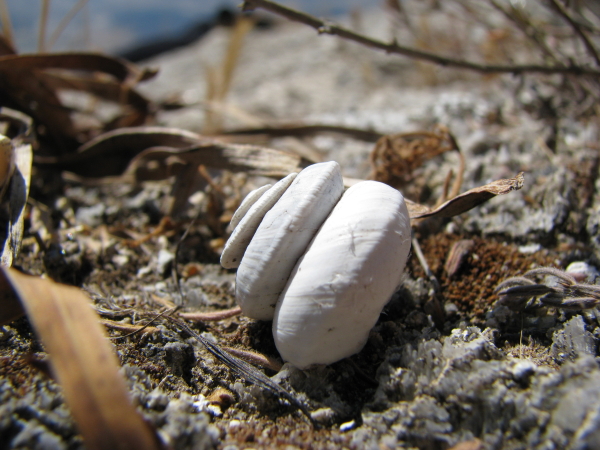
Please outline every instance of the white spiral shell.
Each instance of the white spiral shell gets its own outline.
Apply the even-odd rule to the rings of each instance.
[[[302,369],[317,364],[329,364],[358,352],[364,345],[382,309],[400,283],[410,248],[411,234],[409,215],[402,195],[396,190],[382,183],[371,181],[360,182],[350,188],[342,195],[343,187],[341,172],[336,161],[312,165],[302,171],[273,207],[265,215],[243,255],[236,279],[236,297],[244,314],[257,319],[273,320],[273,333],[276,345],[283,359]]]

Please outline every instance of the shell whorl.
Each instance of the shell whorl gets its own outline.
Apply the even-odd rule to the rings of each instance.
[[[300,369],[319,364],[330,364],[360,351],[384,307],[401,281],[411,244],[410,220],[403,196],[396,190],[382,183],[371,181],[359,182],[343,193],[343,183],[339,165],[334,162],[314,164],[303,170],[286,189],[279,187],[280,198],[267,207],[264,199],[281,181],[263,194],[247,202],[255,201],[232,234],[234,251],[226,248],[221,259],[240,261],[236,281],[236,299],[245,315],[260,320],[273,320],[273,335],[280,355]]]
[[[313,165],[303,170],[295,179],[279,200],[264,217],[243,256],[236,278],[236,298],[244,314],[249,317],[261,320],[272,320],[277,301],[294,266],[343,193],[343,183],[339,165],[335,161]]]
[[[348,189],[293,270],[288,282],[278,301],[273,326],[273,333],[276,345],[282,357],[300,369],[316,364],[329,364],[358,352],[364,345],[383,308],[399,285],[403,274],[411,243],[410,221],[404,200],[400,192],[382,183],[367,181],[359,183]]]

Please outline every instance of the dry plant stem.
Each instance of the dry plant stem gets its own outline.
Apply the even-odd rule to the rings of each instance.
[[[412,238],[412,247],[426,275],[432,283],[434,287],[435,292],[438,292],[440,288],[440,285],[437,279],[431,270],[425,258],[418,241],[416,238]]]
[[[209,184],[212,189],[222,196],[226,196],[225,195],[221,187],[215,182],[213,178],[208,171],[205,165],[201,164],[198,167],[198,172],[203,179]]]
[[[296,398],[261,372],[246,362],[230,354],[192,330],[184,323],[180,320],[170,316],[164,316],[191,336],[198,340],[210,353],[247,381],[269,391],[277,396],[286,400],[291,404],[302,411],[312,424],[316,426],[307,408]]]
[[[224,347],[222,348],[231,354],[240,358],[250,363],[261,367],[270,369],[276,372],[282,369],[282,364],[276,360],[265,355],[259,353],[235,348],[231,347]]]
[[[177,306],[171,301],[169,299],[160,297],[154,294],[151,295],[152,300],[161,305],[169,309],[173,309]]]
[[[230,309],[220,311],[208,312],[195,312],[179,313],[179,317],[185,320],[197,322],[212,321],[218,321],[233,317],[241,314],[241,308],[238,306]]]
[[[600,70],[572,64],[565,66],[549,66],[538,64],[521,64],[511,65],[483,64],[472,61],[457,59],[400,45],[395,40],[389,43],[374,39],[309,15],[267,0],[246,0],[243,5],[243,11],[251,11],[255,8],[261,8],[294,21],[302,23],[316,29],[319,33],[334,35],[363,45],[367,47],[383,50],[388,53],[401,55],[447,67],[453,67],[483,73],[508,73],[517,74],[530,73],[553,74],[561,73],[563,74],[592,75],[596,76],[600,75]]]
[[[178,308],[184,305],[186,297],[183,292],[180,281],[181,277],[177,263],[179,255],[179,251],[182,243],[187,237],[191,228],[199,217],[202,210],[199,210],[196,216],[192,221],[185,231],[179,240],[176,246],[175,251],[173,262],[172,277],[180,295],[179,301],[177,303],[177,308]]]
[[[540,31],[530,22],[526,16],[514,14],[515,7],[511,6],[510,10],[502,5],[496,0],[490,0],[491,5],[502,13],[506,18],[514,23],[517,27],[517,29],[524,33],[531,41],[535,43],[545,56],[549,58],[556,63],[559,61],[557,57],[544,41],[544,37]]]
[[[130,336],[134,334],[139,332],[144,331],[148,333],[154,333],[160,330],[158,328],[149,326],[151,324],[147,324],[142,326],[127,324],[120,323],[110,320],[101,320],[100,322],[106,327],[120,331],[127,332],[131,332],[128,334],[123,336],[119,336],[112,339],[122,339]]]
[[[568,65],[557,65],[551,66],[535,64],[513,65],[489,65],[466,60],[461,60],[400,45],[395,41],[389,43],[356,33],[344,28],[299,11],[289,8],[268,0],[246,0],[243,5],[243,11],[250,11],[257,7],[285,17],[290,20],[302,23],[316,29],[319,33],[335,35],[371,48],[379,49],[391,54],[396,54],[448,67],[453,67],[483,73],[510,73],[515,74],[532,73],[551,74],[564,73],[600,76],[600,70],[572,64]]]
[[[45,48],[46,31],[48,22],[49,10],[50,4],[50,0],[41,0],[41,6],[40,19],[38,41],[38,53],[44,53],[46,49]]]
[[[593,44],[577,22],[573,18],[562,4],[556,0],[550,0],[550,4],[565,21],[569,23],[574,32],[579,36],[582,41],[588,52],[595,60],[596,64],[600,66],[600,58],[596,49]]]
[[[4,36],[9,43],[14,49],[13,27],[10,19],[10,15],[6,1],[8,0],[0,0],[0,19],[2,26],[2,32]]]
[[[153,238],[161,235],[168,231],[173,229],[175,225],[173,221],[170,216],[164,216],[160,221],[157,227],[152,231],[139,239],[125,241],[125,244],[129,247],[133,248],[137,247]]]
[[[88,0],[79,0],[76,4],[72,6],[68,13],[63,17],[55,30],[51,35],[48,41],[46,46],[47,50],[51,50],[63,31],[75,16],[88,2]]]
[[[223,61],[219,69],[209,68],[209,72],[207,75],[208,84],[206,101],[220,104],[224,101],[230,89],[233,76],[239,57],[245,35],[252,29],[254,22],[251,18],[241,17],[237,21],[233,29]],[[222,116],[214,110],[210,109],[206,111],[206,117],[203,133],[208,134],[218,132],[222,127]]]
[[[356,139],[368,142],[375,142],[384,135],[373,130],[331,125],[282,125],[269,127],[231,130],[223,133],[225,135],[244,135],[263,134],[271,137],[292,136],[309,136],[321,133],[332,133],[346,135]]]

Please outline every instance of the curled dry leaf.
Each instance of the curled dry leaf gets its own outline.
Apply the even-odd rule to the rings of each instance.
[[[6,177],[0,189],[0,246],[1,252],[0,265],[11,266],[20,249],[24,228],[24,222],[25,206],[28,199],[31,175],[32,157],[32,147],[28,140],[31,129],[31,119],[24,115],[6,108],[0,108],[0,121],[7,120],[17,124],[21,132],[12,140],[5,136],[1,136],[3,173]]]
[[[503,195],[515,190],[521,189],[524,182],[524,176],[522,171],[516,177],[507,179],[501,179],[480,187],[474,188],[464,193],[453,198],[434,209],[412,202],[407,202],[409,213],[411,219],[419,219],[431,217],[449,218],[461,214],[498,195]]]
[[[204,166],[216,169],[245,172],[250,175],[282,177],[305,166],[307,162],[297,155],[265,147],[227,143],[207,138],[191,132],[174,128],[152,127],[135,127],[116,130],[99,136],[81,147],[77,153],[55,158],[37,158],[36,162],[56,165],[64,170],[70,171],[78,177],[100,178],[105,177],[118,177],[110,181],[133,182],[161,179],[177,174],[180,187],[172,196],[186,199],[189,193],[183,191],[192,184],[188,178],[198,176],[198,167]],[[520,173],[515,178],[499,180],[457,196],[437,207],[433,208],[406,200],[411,219],[431,217],[452,217],[467,211],[493,197],[522,188],[524,174]],[[404,139],[411,137],[407,142],[420,142],[419,149],[424,139],[431,144],[428,150],[422,150],[415,160],[421,162],[424,158],[451,150],[458,150],[455,140],[447,130],[440,128],[438,134],[425,132],[402,135]],[[457,181],[452,189],[453,194],[458,191],[458,186],[462,177],[459,170]],[[416,162],[409,164],[412,169]],[[430,150],[437,145],[438,150]]]
[[[71,109],[64,103],[60,95],[65,90],[85,92],[117,103],[123,107],[121,115],[110,123],[99,125],[102,132],[106,126],[117,127],[127,124],[142,124],[150,112],[149,102],[133,90],[134,85],[153,76],[154,72],[140,69],[124,60],[99,54],[85,53],[58,53],[53,54],[18,55],[8,54],[0,56],[0,75],[3,81],[0,91],[7,105],[23,112],[34,118],[38,124],[44,125],[47,132],[46,138],[67,152],[76,150],[80,137],[88,137],[97,133],[98,129],[91,129],[89,125],[79,126],[74,123]]]
[[[125,382],[119,372],[119,362],[108,341],[105,333],[91,307],[90,300],[80,289],[56,283],[52,281],[22,274],[14,269],[0,267],[0,324],[9,323],[25,311],[39,338],[49,353],[52,370],[63,391],[64,396],[82,435],[87,448],[94,450],[111,450],[123,448],[150,449],[161,448],[155,433],[137,412],[129,397]]]
[[[235,172],[244,172],[250,175],[259,176],[282,177],[298,170],[301,166],[301,158],[294,154],[259,146],[235,144],[228,144],[215,141],[184,149],[162,148],[148,149],[136,157],[131,163],[126,172],[129,177],[138,181],[146,179],[148,173],[145,169],[149,163],[153,162],[160,167],[180,165],[189,167],[191,165],[197,167],[201,165],[217,169]]]
[[[104,133],[80,147],[77,153],[54,158],[37,158],[36,162],[55,165],[80,177],[98,178],[105,177],[121,177],[123,181],[144,181],[150,179],[159,179],[174,175],[183,166],[195,166],[204,165],[211,168],[248,172],[250,175],[283,176],[295,171],[300,166],[301,160],[299,156],[277,150],[256,146],[224,143],[182,129],[158,127],[131,127]]]
[[[71,172],[78,176],[83,177],[97,178],[115,176],[120,176],[130,164],[133,158],[145,150],[152,147],[187,148],[208,140],[195,133],[177,128],[155,127],[127,127],[104,133],[91,140],[79,147],[76,153],[68,154],[57,157],[36,158],[36,163],[56,165],[59,169]]]

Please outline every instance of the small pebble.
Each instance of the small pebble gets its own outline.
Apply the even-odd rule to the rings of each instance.
[[[541,250],[542,249],[541,245],[536,243],[537,244],[531,244],[520,246],[519,245],[518,250],[520,253],[527,254],[531,254]]]
[[[122,267],[126,265],[129,261],[129,257],[126,255],[114,255],[111,260],[116,267]]]
[[[351,430],[356,426],[356,422],[353,420],[352,421],[346,422],[340,425],[340,431],[345,432]]]
[[[575,278],[578,282],[582,282],[586,281],[592,283],[593,283],[600,274],[596,268],[582,261],[577,261],[567,265],[566,272]]]
[[[512,368],[512,374],[516,381],[525,381],[534,373],[536,369],[536,365],[532,362],[527,360],[523,360],[516,363]]]
[[[193,406],[197,412],[206,412],[208,409],[209,403],[205,396],[201,394],[197,394],[199,395],[194,396]]]
[[[237,430],[241,425],[241,421],[237,420],[238,419],[234,419],[230,421],[228,425],[229,429],[233,431]]]
[[[335,413],[331,408],[325,407],[324,408],[320,408],[316,410],[311,413],[311,417],[315,422],[323,424],[331,423],[333,419]]]
[[[159,273],[164,275],[170,268],[171,264],[174,259],[174,255],[173,253],[163,249],[158,252],[157,264]]]

